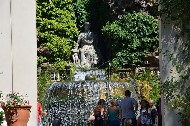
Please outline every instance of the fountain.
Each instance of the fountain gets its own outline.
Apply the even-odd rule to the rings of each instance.
[[[46,125],[48,125],[49,121],[52,120],[54,113],[58,114],[61,118],[63,123],[63,126],[85,126],[87,125],[87,121],[90,115],[90,114],[100,98],[101,98],[105,99],[108,103],[111,99],[116,99],[119,103],[119,100],[124,96],[124,92],[127,88],[128,89],[132,91],[132,97],[138,98],[137,97],[134,86],[132,84],[125,82],[121,82],[99,81],[77,81],[75,82],[68,82],[60,83],[58,82],[51,85],[48,89],[45,98],[45,104],[44,109],[46,110],[47,114],[45,118]],[[110,92],[109,94],[107,93]]]
[[[133,80],[129,83],[130,82],[114,82],[110,81],[110,62],[108,69],[108,80],[106,80],[106,74],[105,70],[97,69],[91,69],[94,65],[98,63],[100,57],[98,57],[99,51],[96,51],[96,46],[94,46],[95,42],[92,38],[94,38],[94,34],[93,34],[87,30],[89,32],[80,34],[79,37],[80,40],[76,47],[72,50],[73,52],[73,63],[77,66],[76,73],[73,78],[74,81],[66,82],[56,82],[49,86],[46,93],[44,103],[44,109],[47,114],[43,119],[44,125],[48,126],[50,122],[53,118],[54,114],[58,114],[62,121],[64,126],[87,126],[87,121],[91,113],[99,100],[100,99],[105,99],[108,105],[109,101],[113,99],[117,100],[119,102],[122,97],[123,99],[125,90],[128,89],[132,92],[132,97],[137,98],[136,90],[135,85],[136,84]]]

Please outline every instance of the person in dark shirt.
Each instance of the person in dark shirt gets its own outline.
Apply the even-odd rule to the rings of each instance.
[[[57,113],[54,117],[54,118],[50,126],[62,126],[61,119],[59,119]]]
[[[157,109],[155,105],[154,106],[154,101],[153,100],[149,100],[149,107],[151,114],[151,118],[153,126],[154,125],[156,125],[156,120],[157,116],[158,112],[157,114]]]
[[[97,106],[95,107],[94,112],[95,119],[94,122],[94,126],[104,126],[105,120],[105,100],[104,99],[100,99]]]
[[[162,119],[161,106],[161,99],[160,97],[157,103],[157,104],[156,108],[157,106],[158,116],[158,126],[162,126]]]

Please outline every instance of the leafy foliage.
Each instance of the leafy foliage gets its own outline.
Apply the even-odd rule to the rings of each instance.
[[[77,26],[81,32],[83,29],[83,27],[84,23],[88,21],[89,17],[89,10],[88,12],[89,4],[90,0],[76,0],[76,2],[74,4],[74,8],[77,20]]]
[[[140,12],[136,13],[134,12],[132,13],[128,13],[125,15],[121,17],[122,18],[113,22],[109,22],[104,26],[102,30],[103,34],[111,40],[112,50],[114,51],[113,54],[113,60],[112,60],[114,67],[122,68],[124,66],[128,64],[131,64],[136,63],[134,64],[142,63],[144,58],[151,52],[154,52],[158,47],[158,20],[151,16],[146,13]]]
[[[179,114],[181,118],[182,123],[183,122],[187,119],[189,119],[190,115],[190,88],[188,87],[186,92],[185,92],[184,96],[180,97],[181,96],[175,97],[175,99],[171,102],[169,103],[170,107],[174,109],[178,109],[179,111],[178,115]]]
[[[41,1],[43,0],[37,0],[37,21],[38,41],[38,47],[39,49],[48,48],[49,52],[49,54],[43,53],[38,54],[38,63],[40,64],[45,62],[49,62],[59,66],[60,62],[63,68],[70,59],[71,51],[72,46],[74,45],[74,41],[78,34],[78,30],[76,26],[76,19],[73,6],[72,5],[72,0],[50,0],[52,1],[47,0]]]
[[[131,11],[139,12],[144,11],[142,12],[147,12],[151,15],[154,16],[152,15],[158,16],[158,14],[157,1],[155,0],[143,0],[145,1],[141,0],[114,0],[112,1],[108,0],[104,0],[108,5],[109,3],[110,8],[111,14],[110,13],[112,20],[113,18],[117,19],[122,15],[123,15],[127,12],[133,12]]]
[[[168,22],[173,23],[178,26],[185,28],[187,25],[188,27],[189,22],[186,22],[190,20],[190,12],[189,8],[190,4],[190,1],[186,0],[185,1],[177,0],[161,0],[159,1],[162,6],[162,8],[160,10],[160,16],[165,16],[164,20],[163,21],[168,23],[170,23]]]
[[[144,99],[148,100],[152,99],[153,100],[156,102],[160,96],[160,79],[157,74],[152,72],[150,69],[146,69],[143,73],[136,74],[135,77],[135,78],[137,81],[138,92],[142,101]]]
[[[48,86],[51,82],[49,71],[48,70],[44,72],[39,75],[37,81],[37,85],[38,93],[40,97],[40,101],[42,101],[45,94]]]
[[[10,93],[9,93],[5,96],[7,97],[2,98],[2,105],[1,103],[2,109],[3,107],[5,111],[9,111],[10,107],[12,106],[27,105],[29,104],[29,101],[24,98],[28,96],[27,95],[23,96],[25,95],[20,95],[19,92],[12,92]]]
[[[2,126],[3,120],[3,113],[4,112],[0,111],[0,126]]]

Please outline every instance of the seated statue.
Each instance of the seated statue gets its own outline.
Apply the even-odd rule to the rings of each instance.
[[[78,66],[84,67],[88,67],[88,68],[93,66],[94,65],[98,63],[98,57],[97,53],[99,53],[95,49],[97,45],[97,39],[96,35],[92,32],[90,30],[90,24],[91,23],[87,22],[85,24],[85,32],[79,34],[77,42],[75,49],[72,50],[78,50],[79,52],[79,56],[78,56],[80,60],[80,64],[78,64]],[[75,62],[73,58],[74,64],[76,64],[77,65]]]

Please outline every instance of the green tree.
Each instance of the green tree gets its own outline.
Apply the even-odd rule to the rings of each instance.
[[[159,44],[158,37],[158,20],[144,12],[140,12],[136,13],[134,12],[132,13],[126,13],[128,14],[122,16],[120,19],[113,22],[109,22],[103,27],[102,31],[105,36],[110,40],[112,47],[113,53],[113,57],[112,62],[114,67],[118,68],[122,68],[124,66],[128,64],[140,64],[144,62],[144,58],[151,52],[154,52],[158,47],[158,42]]]
[[[89,4],[90,0],[76,0],[76,2],[74,4],[74,8],[77,19],[77,26],[81,32],[82,30],[83,32],[83,29],[84,23],[88,21],[89,16],[88,7],[89,9]]]
[[[73,0],[37,0],[37,22],[38,42],[38,66],[42,63],[48,62],[52,64],[55,64],[56,68],[64,68],[65,65],[69,62],[71,53],[71,49],[74,45],[74,41],[76,38],[78,34],[78,29],[76,26],[76,19],[74,10],[73,5]]]

